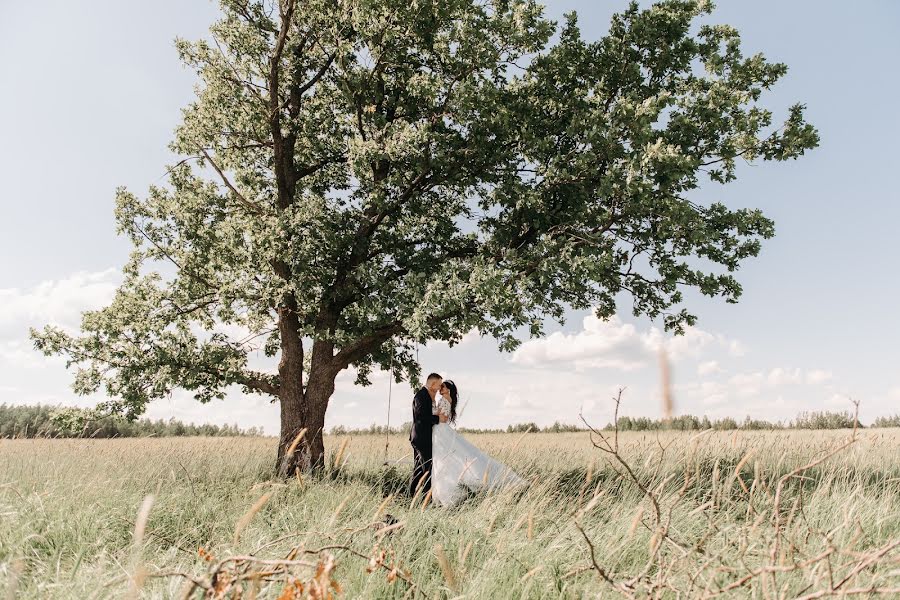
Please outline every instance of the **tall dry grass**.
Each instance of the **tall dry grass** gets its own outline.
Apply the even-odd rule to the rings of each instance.
[[[384,466],[384,437],[327,437],[331,468],[322,478],[276,481],[270,478],[273,438],[80,440],[0,440],[0,592],[25,598],[295,598],[465,597],[470,598],[701,597],[812,598],[843,595],[900,595],[900,429],[860,430],[852,440],[848,432],[702,432],[592,433],[471,435],[471,439],[531,480],[526,491],[473,496],[449,511],[404,496],[410,465]],[[402,436],[390,438],[388,462],[404,458],[410,447]]]

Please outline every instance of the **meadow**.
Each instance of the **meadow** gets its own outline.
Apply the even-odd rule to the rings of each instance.
[[[408,441],[391,435],[386,466],[384,436],[327,436],[329,467],[321,477],[276,481],[270,477],[276,439],[267,437],[0,440],[0,593],[9,598],[482,598],[817,598],[835,596],[900,597],[900,428],[851,431],[605,432],[605,441],[588,433],[472,434],[469,438],[532,480],[527,491],[470,496],[458,508],[442,509],[406,495]]]

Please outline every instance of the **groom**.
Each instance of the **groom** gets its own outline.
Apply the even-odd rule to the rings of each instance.
[[[432,462],[432,426],[440,422],[439,416],[432,413],[433,401],[442,384],[442,377],[436,373],[430,373],[426,381],[426,385],[415,394],[413,401],[413,420],[410,435],[410,441],[413,448],[414,460],[414,467],[409,488],[410,496],[414,496],[419,486],[421,486],[423,496],[427,494],[430,489]]]

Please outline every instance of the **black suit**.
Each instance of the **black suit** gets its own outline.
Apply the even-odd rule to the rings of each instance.
[[[432,431],[433,425],[439,423],[439,416],[432,414],[432,399],[427,389],[423,387],[415,395],[413,401],[413,421],[410,433],[410,441],[413,448],[414,460],[414,467],[409,489],[411,496],[415,494],[418,484],[422,480],[422,495],[426,494],[430,489],[430,478],[432,466]]]

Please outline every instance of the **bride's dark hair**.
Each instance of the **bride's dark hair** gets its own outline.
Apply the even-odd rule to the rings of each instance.
[[[442,383],[449,390],[451,399],[450,402],[451,407],[450,410],[450,422],[455,423],[456,415],[456,410],[458,402],[458,392],[456,384],[451,380],[446,380]]]

